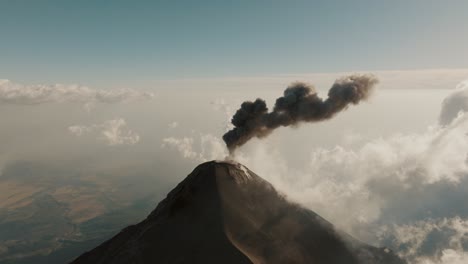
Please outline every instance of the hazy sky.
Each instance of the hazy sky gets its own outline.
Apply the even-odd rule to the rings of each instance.
[[[463,68],[468,60],[468,53],[464,50],[468,45],[468,37],[466,33],[468,2],[463,0],[438,1],[434,0],[356,1],[132,1],[45,1],[0,0],[0,59],[0,72],[3,78],[29,83],[81,83],[103,87],[140,85],[149,87],[151,80],[202,77],[239,76],[255,76],[269,74],[315,72],[332,72],[366,70],[392,70],[442,68]]]

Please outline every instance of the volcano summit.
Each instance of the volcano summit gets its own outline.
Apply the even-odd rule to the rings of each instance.
[[[97,263],[226,263],[239,264],[246,263],[265,264],[276,263],[371,264],[402,264],[406,263],[389,250],[384,248],[378,248],[365,244],[338,230],[331,224],[312,211],[290,202],[269,183],[242,165],[232,162],[220,162],[212,161],[200,165],[184,180],[178,184],[146,219],[138,224],[127,227],[114,237],[101,245],[77,258],[72,264]]]

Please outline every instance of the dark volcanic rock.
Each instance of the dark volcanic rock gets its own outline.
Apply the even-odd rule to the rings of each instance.
[[[313,212],[287,200],[275,190],[273,186],[241,165],[234,163],[213,161],[200,165],[168,195],[146,219],[139,224],[127,227],[114,237],[91,251],[84,254],[71,263],[77,264],[92,263],[208,263],[247,263],[264,264],[277,263],[372,264],[401,264],[405,263],[389,250],[373,247],[360,242],[345,234],[336,230],[331,224]]]

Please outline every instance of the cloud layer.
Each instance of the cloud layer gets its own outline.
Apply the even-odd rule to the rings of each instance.
[[[5,104],[31,105],[49,103],[80,103],[84,104],[103,103],[111,104],[138,100],[143,100],[150,99],[154,97],[153,93],[137,91],[132,89],[116,90],[102,90],[92,89],[86,86],[57,84],[51,85],[25,85],[12,82],[8,80],[0,80],[0,103]]]

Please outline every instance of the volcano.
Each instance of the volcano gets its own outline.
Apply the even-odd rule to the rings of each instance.
[[[321,264],[402,264],[407,263],[386,248],[378,248],[365,244],[338,230],[330,223],[312,211],[289,201],[270,184],[242,165],[234,162],[224,162],[211,161],[200,165],[170,192],[147,218],[138,224],[127,227],[114,237],[92,250],[85,253],[72,262],[73,264],[98,263],[106,264],[135,263],[209,263],[242,264],[246,263],[263,264],[289,263],[306,264],[314,263]]]

